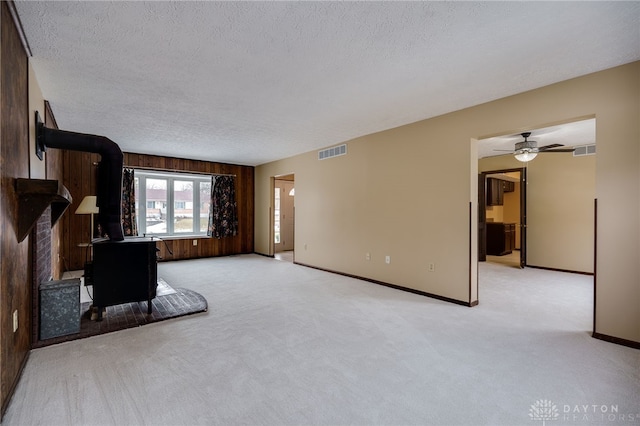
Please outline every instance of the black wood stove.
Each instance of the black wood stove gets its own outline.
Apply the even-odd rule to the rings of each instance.
[[[157,277],[157,250],[156,243],[161,240],[153,237],[127,237],[119,241],[104,239],[94,240],[93,245],[92,279],[93,289],[93,305],[97,310],[97,320],[101,320],[102,311],[104,307],[125,303],[147,301],[147,313],[152,314],[152,299],[156,297]]]

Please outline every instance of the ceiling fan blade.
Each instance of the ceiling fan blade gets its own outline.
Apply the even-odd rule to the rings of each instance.
[[[543,146],[538,148],[539,152],[555,148],[565,146],[561,144],[551,144],[549,145]]]
[[[512,150],[505,150],[497,149],[493,149],[493,151],[506,152],[515,152]]]

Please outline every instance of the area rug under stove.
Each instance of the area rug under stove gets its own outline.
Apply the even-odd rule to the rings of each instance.
[[[82,303],[81,308],[82,314],[79,333],[39,341],[34,344],[34,348],[97,335],[140,326],[169,319],[207,311],[208,307],[206,299],[198,293],[191,290],[180,288],[173,288],[161,279],[158,279],[157,297],[152,300],[152,314],[147,314],[147,301],[128,303],[107,307],[102,321],[91,320],[91,302]]]

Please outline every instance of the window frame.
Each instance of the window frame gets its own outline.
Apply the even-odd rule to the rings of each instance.
[[[200,218],[201,196],[200,185],[204,183],[213,186],[215,179],[215,175],[165,171],[159,171],[144,169],[134,169],[134,176],[137,181],[138,191],[136,194],[136,218],[139,235],[146,235],[157,236],[167,238],[177,238],[200,237],[207,236],[207,226],[202,232],[201,219],[208,222],[208,218]],[[148,232],[146,228],[147,197],[146,179],[153,179],[166,181],[166,228],[166,232]],[[193,223],[192,230],[187,232],[175,232],[174,224],[175,220],[174,181],[182,181],[192,182],[193,186],[193,212],[192,217]],[[205,200],[205,202],[210,202],[210,200]]]

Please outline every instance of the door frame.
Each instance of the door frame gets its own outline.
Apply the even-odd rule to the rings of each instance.
[[[271,258],[275,256],[275,246],[274,237],[275,229],[274,231],[275,221],[274,213],[275,205],[275,175],[270,178],[270,183],[269,196],[270,204],[268,213],[269,233],[268,231],[269,245],[268,243],[269,250],[268,254]]]
[[[269,256],[274,258],[276,253],[275,240],[275,196],[276,180],[287,180],[293,182],[295,188],[295,173],[292,172],[284,174],[272,176],[270,178],[270,194],[269,198],[270,202],[269,215]],[[292,236],[294,249],[294,257],[295,255],[295,201],[293,208],[294,222],[294,228]]]
[[[486,191],[487,175],[494,174],[514,172],[520,172],[520,264],[520,268],[526,267],[527,251],[526,249],[527,243],[526,233],[527,229],[527,205],[526,201],[527,173],[527,166],[520,168],[493,170],[480,172],[478,176],[478,261],[486,261]]]

